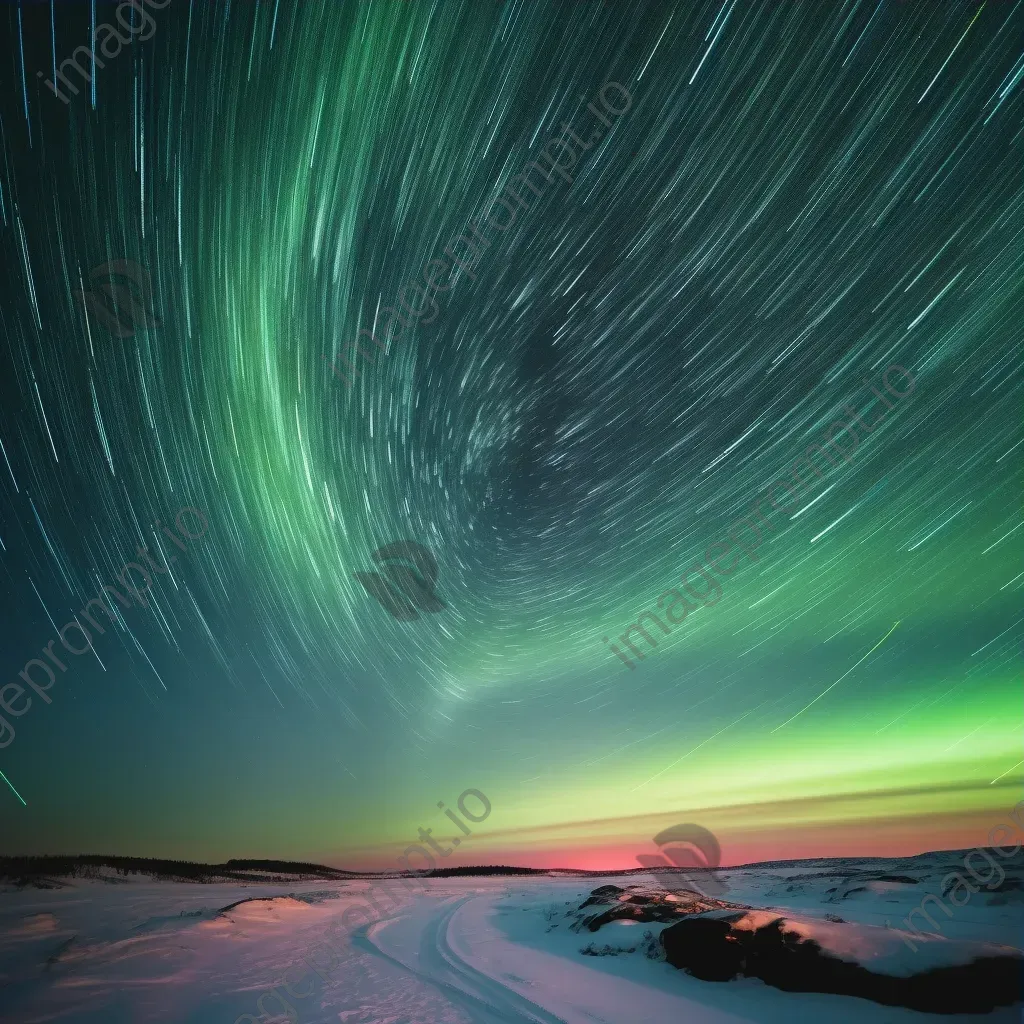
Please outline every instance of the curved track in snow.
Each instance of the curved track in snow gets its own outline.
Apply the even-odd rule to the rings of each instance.
[[[474,968],[455,952],[449,938],[449,930],[456,913],[474,897],[465,897],[439,907],[422,930],[416,965],[407,963],[386,950],[374,938],[374,934],[387,927],[390,922],[378,922],[358,929],[351,938],[354,946],[400,967],[441,990],[450,1001],[467,1012],[476,1024],[566,1024],[564,1018],[558,1017]]]

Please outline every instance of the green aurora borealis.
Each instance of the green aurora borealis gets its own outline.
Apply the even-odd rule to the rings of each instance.
[[[102,852],[191,858],[282,857],[357,867],[391,863],[423,825],[448,836],[438,804],[476,786],[494,811],[450,862],[630,867],[660,827],[693,820],[717,834],[726,860],[908,852],[979,844],[1021,796],[1022,403],[1024,2],[649,3],[500,0],[170,0],[150,38],[124,47],[65,105],[39,80],[113,17],[114,4],[14,4],[0,12],[7,53],[0,117],[0,233],[8,271],[3,289],[0,526],[5,685],[143,545],[168,556],[151,525],[194,505],[211,523],[142,607],[131,607],[15,726],[0,765],[28,806],[2,786],[3,852]],[[658,599],[849,406],[875,418],[869,386],[894,362],[913,373],[915,387],[823,482],[720,582],[721,599],[694,612],[630,671],[606,647]],[[514,220],[441,295],[433,322],[414,323],[347,388],[328,366],[567,124],[585,138],[598,122],[586,107],[609,79],[627,86],[634,105]],[[355,580],[378,547],[406,537],[434,553],[443,612],[397,622]],[[73,296],[92,267],[119,258],[148,267],[159,324],[122,339],[87,321]],[[799,717],[778,728],[854,666],[899,621],[887,640]]]

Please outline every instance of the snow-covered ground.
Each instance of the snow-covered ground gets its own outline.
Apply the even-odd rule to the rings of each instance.
[[[602,1024],[777,1022],[902,1024],[930,1021],[1020,1021],[1021,1004],[982,1015],[934,1015],[886,1006],[855,997],[784,992],[753,978],[708,983],[645,955],[643,933],[657,934],[666,924],[614,922],[595,932],[570,930],[582,901],[601,884],[651,883],[651,876],[431,879],[427,890],[366,925],[342,914],[375,883],[362,881],[271,884],[68,881],[58,890],[0,888],[0,1020],[11,1023],[50,1022],[217,1024],[346,1022],[350,1024],[504,1024],[511,1022]],[[718,872],[730,887],[724,899],[762,909],[782,910],[806,922],[830,914],[857,927],[899,924],[925,893],[896,862],[820,861],[785,867],[760,866]],[[938,916],[944,937],[1021,947],[1021,891],[1009,878],[1007,891],[979,892],[967,905]],[[921,971],[944,958],[934,951],[946,938],[919,941],[916,955],[893,935],[905,970]],[[949,865],[936,861],[933,872],[940,878]],[[333,953],[321,944],[329,930]],[[871,881],[875,874],[905,881]]]

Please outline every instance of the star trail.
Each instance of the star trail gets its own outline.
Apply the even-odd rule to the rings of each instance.
[[[0,711],[18,738],[0,751],[4,852],[101,852],[197,858],[288,857],[359,867],[390,862],[444,795],[479,786],[495,805],[466,862],[625,867],[661,827],[692,819],[719,837],[723,863],[774,856],[889,853],[979,843],[1020,784],[1021,505],[1024,0],[613,2],[534,0],[174,0],[135,11],[90,2],[5,5],[0,112],[0,233],[7,267],[0,306],[0,577],[5,621]],[[886,411],[869,390],[894,363],[912,373],[916,386],[807,497],[791,505],[684,627],[664,634],[633,672],[607,646],[680,577],[837,418]],[[47,691],[53,705],[23,717],[18,672],[142,547],[175,566]],[[176,552],[158,526],[183,507],[204,510],[209,533]],[[368,584],[376,551],[426,551]],[[406,598],[428,613],[393,614]]]

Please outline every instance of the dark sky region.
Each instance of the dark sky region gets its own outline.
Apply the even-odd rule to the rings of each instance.
[[[717,834],[726,860],[906,852],[979,844],[1021,796],[1022,436],[1024,5],[1018,0],[631,2],[500,0],[173,0],[138,16],[107,3],[6,3],[0,11],[0,238],[6,269],[0,288],[0,598],[2,605],[0,853],[109,853],[187,858],[276,857],[352,866],[390,865],[424,826],[443,841],[461,834],[443,812],[475,788],[493,808],[444,862],[629,867],[665,826],[693,821]],[[64,61],[76,55],[88,72],[93,33],[104,53],[90,86]],[[815,444],[800,486],[770,488]],[[109,612],[81,613],[105,584]],[[381,600],[354,573],[378,573]],[[407,540],[406,556],[373,553]]]

